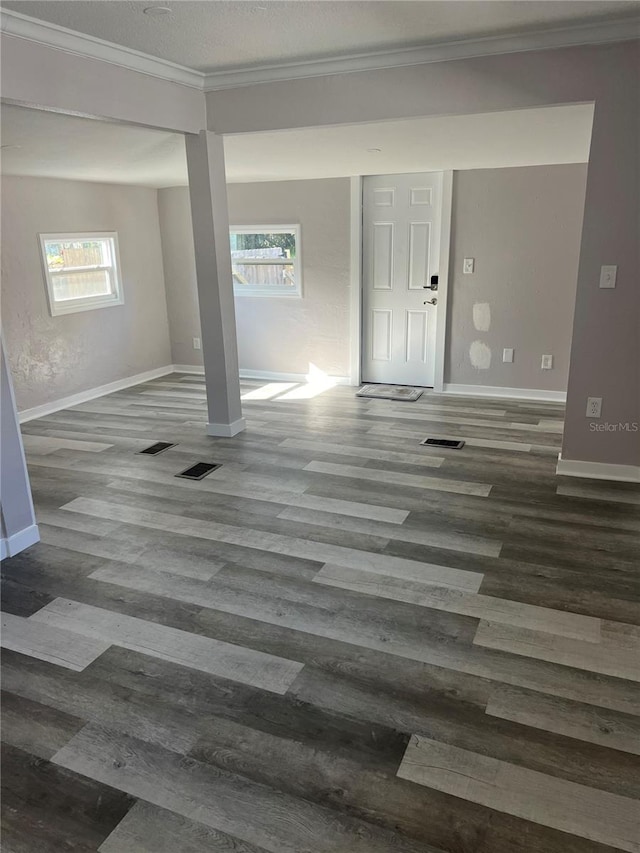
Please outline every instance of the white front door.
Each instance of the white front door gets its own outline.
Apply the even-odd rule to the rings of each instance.
[[[441,219],[442,172],[364,177],[363,183],[363,336],[362,377],[365,382],[432,387],[434,383],[435,337],[437,304],[423,304],[437,297],[439,293],[425,288],[432,276],[438,274]]]

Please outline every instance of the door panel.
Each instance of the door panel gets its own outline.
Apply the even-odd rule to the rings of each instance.
[[[372,261],[373,267],[373,289],[378,290],[391,290],[393,286],[394,230],[394,223],[374,222],[372,236],[373,244],[373,257]]]
[[[423,288],[438,271],[440,232],[440,215],[442,188],[442,172],[364,177],[363,189],[363,347],[362,372],[363,381],[407,385],[432,386],[434,377],[436,306],[423,304],[437,294]]]
[[[373,309],[372,314],[371,355],[371,359],[375,361],[385,361],[390,362],[392,357],[392,314],[391,310]]]
[[[373,202],[376,207],[389,207],[394,205],[394,198],[395,190],[392,188],[375,188],[373,191]]]
[[[430,238],[431,222],[411,222],[409,237],[409,288],[423,291],[424,284],[428,281],[430,258]]]
[[[427,310],[407,310],[406,315],[406,361],[408,364],[421,365],[426,365],[427,361],[428,328],[429,320]]]

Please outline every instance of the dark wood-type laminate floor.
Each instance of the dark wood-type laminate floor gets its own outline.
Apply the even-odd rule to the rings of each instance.
[[[24,432],[42,541],[3,565],[3,850],[7,853],[200,853],[225,850],[249,853],[632,853],[640,851],[640,701],[640,572],[640,487],[555,477],[562,426],[561,405],[441,396],[429,393],[413,404],[356,398],[352,388],[331,388],[312,397],[304,386],[244,383],[248,430],[234,439],[207,438],[202,377],[175,374],[29,423]],[[199,484],[172,476],[199,459],[223,465]],[[418,443],[427,434],[465,438],[463,451],[428,449]],[[135,453],[156,440],[178,444],[158,457]]]

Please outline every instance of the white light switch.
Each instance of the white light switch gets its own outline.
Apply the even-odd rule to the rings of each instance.
[[[542,355],[541,365],[541,369],[553,369],[553,355],[549,354]]]
[[[503,348],[503,363],[513,363],[514,359],[514,348]]]
[[[607,289],[614,288],[616,285],[617,265],[603,265],[601,268],[599,287]]]
[[[465,258],[463,262],[463,274],[470,274],[474,273],[475,262],[474,258]]]

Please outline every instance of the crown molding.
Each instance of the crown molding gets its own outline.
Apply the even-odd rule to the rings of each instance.
[[[356,54],[335,58],[210,72],[204,75],[204,91],[212,91],[270,82],[278,82],[313,77],[375,70],[494,55],[633,40],[640,38],[640,16],[617,21],[543,30],[521,34],[483,37],[397,50]]]
[[[105,62],[154,77],[200,90],[213,91],[265,83],[374,70],[493,55],[632,40],[640,38],[640,17],[635,17],[611,22],[586,24],[569,27],[550,29],[521,34],[452,41],[419,47],[356,54],[333,58],[232,69],[205,73],[85,34],[2,8],[0,12],[0,29],[5,35],[38,43],[69,53]]]
[[[203,73],[166,60],[160,59],[138,51],[24,15],[10,10],[2,9],[0,13],[0,29],[4,34],[38,43],[69,53],[105,62],[164,80],[202,90],[204,79]]]

